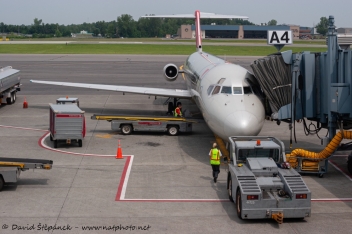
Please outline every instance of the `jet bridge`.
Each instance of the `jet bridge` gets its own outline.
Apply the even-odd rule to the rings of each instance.
[[[278,122],[282,121],[290,124],[291,134],[291,147],[292,145],[292,137],[295,136],[295,123],[302,120],[306,135],[311,134],[317,134],[320,130],[324,128],[328,129],[328,136],[325,140],[325,145],[330,142],[326,149],[317,155],[314,153],[299,149],[294,151],[287,157],[290,162],[300,170],[310,172],[317,172],[321,175],[327,171],[327,159],[335,151],[343,138],[351,139],[351,132],[342,130],[347,130],[352,128],[352,53],[350,47],[352,43],[352,39],[345,36],[339,37],[336,32],[333,16],[329,16],[329,24],[327,38],[327,51],[322,53],[315,53],[307,51],[294,54],[290,51],[274,54],[256,61],[251,66],[255,76],[265,95],[267,103],[266,107],[271,114],[271,118]],[[317,123],[307,126],[306,119]],[[338,137],[336,134],[337,130],[343,131]],[[318,162],[325,159],[325,164]],[[349,169],[352,174],[352,168]]]

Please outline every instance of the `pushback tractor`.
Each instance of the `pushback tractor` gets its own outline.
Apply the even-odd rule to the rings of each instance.
[[[238,216],[242,219],[274,219],[279,223],[283,223],[283,218],[302,218],[309,217],[311,213],[311,193],[299,173],[286,162],[284,145],[283,142],[274,137],[230,137],[230,157],[229,170],[227,180],[227,186],[229,198],[235,205]]]

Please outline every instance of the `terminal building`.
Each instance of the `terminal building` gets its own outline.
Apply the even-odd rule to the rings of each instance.
[[[352,35],[352,28],[338,28],[337,31],[338,34],[341,34]]]
[[[299,39],[300,27],[295,25],[286,25],[268,26],[246,25],[201,25],[201,32],[202,38],[228,38],[247,39],[251,38],[252,39],[267,39],[267,30],[291,30],[293,34],[293,39]],[[182,39],[190,39],[195,38],[195,25],[182,25],[178,30],[177,35]]]

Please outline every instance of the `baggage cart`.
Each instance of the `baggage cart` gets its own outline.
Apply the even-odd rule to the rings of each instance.
[[[85,138],[86,128],[84,112],[78,106],[74,105],[50,104],[50,140],[54,142],[54,148],[58,147],[59,142],[66,142],[66,144],[70,144],[74,142],[78,143],[79,147],[82,147],[83,141],[84,136]]]

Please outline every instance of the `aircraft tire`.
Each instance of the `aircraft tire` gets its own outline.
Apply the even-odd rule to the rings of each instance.
[[[79,147],[82,147],[83,143],[81,139],[79,139],[78,142]]]

